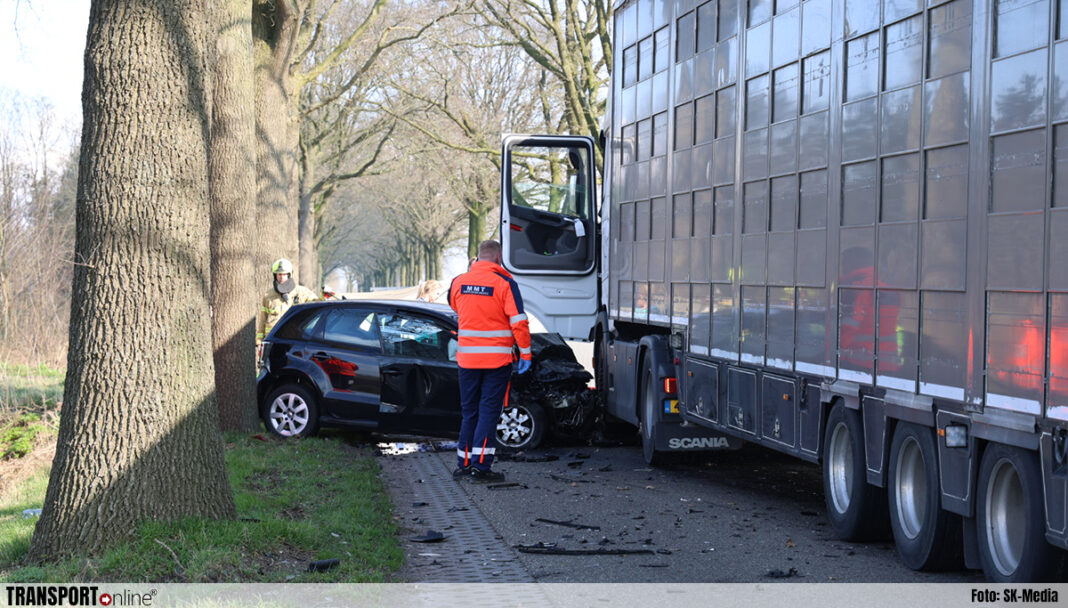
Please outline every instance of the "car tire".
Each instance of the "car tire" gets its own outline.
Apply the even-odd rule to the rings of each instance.
[[[267,429],[275,435],[284,438],[315,436],[319,428],[317,399],[307,390],[298,384],[286,384],[272,391],[264,402],[262,418]]]
[[[502,412],[497,427],[496,434],[499,450],[509,453],[538,448],[542,441],[547,423],[547,418],[541,405],[536,402],[523,402],[521,403],[511,403]]]
[[[911,569],[922,571],[953,570],[963,568],[963,528],[960,516],[941,509],[937,446],[931,430],[909,423],[902,422],[896,427],[890,453],[888,488],[890,520],[896,548],[901,561]]]
[[[1042,475],[1037,454],[1012,446],[992,443],[984,450],[978,476],[976,510],[976,521],[980,561],[987,581],[997,583],[1034,583],[1063,581],[1066,552],[1046,543]]]
[[[866,476],[864,439],[860,412],[847,408],[840,400],[832,408],[825,427],[822,469],[823,485],[827,515],[832,528],[839,539],[850,541],[870,540],[885,537],[888,531],[888,507],[886,490],[867,483]]]

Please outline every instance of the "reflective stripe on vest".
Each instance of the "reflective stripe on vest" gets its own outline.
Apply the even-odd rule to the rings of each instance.
[[[458,353],[479,354],[508,354],[512,353],[512,347],[482,346],[469,346],[459,345],[457,351]]]
[[[461,329],[457,334],[461,337],[494,337],[513,338],[512,330],[479,330]]]

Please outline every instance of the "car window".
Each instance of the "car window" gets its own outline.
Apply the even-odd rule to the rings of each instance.
[[[309,310],[300,312],[294,315],[284,326],[279,328],[275,335],[279,338],[291,340],[304,340],[311,339],[316,332],[316,328],[320,326],[320,320],[323,319],[328,311],[320,308],[316,308]]]
[[[326,341],[335,343],[376,349],[380,347],[375,319],[375,312],[353,308],[341,308],[332,311],[325,320],[323,337]]]
[[[379,316],[384,353],[388,355],[416,357],[435,360],[455,360],[456,348],[456,338],[452,330],[437,321],[404,313],[386,313]]]

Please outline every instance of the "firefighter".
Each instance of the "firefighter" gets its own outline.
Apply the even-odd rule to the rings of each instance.
[[[480,244],[478,258],[467,272],[453,279],[448,296],[449,305],[458,313],[459,323],[457,357],[461,398],[462,418],[457,452],[458,466],[453,475],[454,479],[471,478],[475,482],[502,481],[505,475],[491,470],[497,445],[496,428],[503,408],[506,404],[513,364],[513,345],[519,345],[519,356],[516,371],[521,374],[526,373],[531,367],[531,338],[519,288],[511,276],[502,266],[502,249],[498,241],[488,240]]]
[[[274,278],[273,286],[263,297],[260,311],[257,320],[257,331],[256,338],[258,346],[280,318],[292,305],[320,300],[311,290],[296,284],[292,277],[293,266],[291,262],[283,257],[273,263],[271,268]]]

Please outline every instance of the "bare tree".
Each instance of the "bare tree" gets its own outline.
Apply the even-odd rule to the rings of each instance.
[[[563,90],[564,112],[562,116],[567,131],[572,134],[591,136],[596,143],[596,167],[602,167],[603,149],[599,141],[600,122],[605,110],[608,77],[612,68],[611,38],[608,31],[612,18],[612,3],[604,0],[546,0],[539,2],[520,0],[483,0],[475,5],[486,22],[505,32],[510,43],[520,48],[550,75]]]
[[[517,47],[499,42],[492,29],[472,26],[454,19],[437,31],[435,36],[419,41],[420,52],[426,59],[401,78],[395,78],[391,86],[399,94],[391,98],[387,110],[429,141],[467,159],[442,181],[465,206],[468,219],[468,258],[476,256],[478,243],[488,236],[487,218],[499,205],[498,187],[501,164],[500,140],[503,132],[521,132],[533,129],[542,117],[541,105],[545,100],[537,87],[543,81],[535,64]]]
[[[216,403],[208,316],[210,295],[208,157],[211,92],[208,61],[213,49],[206,0],[94,0],[91,7],[85,62],[82,147],[78,192],[76,260],[65,394],[57,448],[43,510],[31,544],[29,560],[36,561],[101,550],[107,543],[126,536],[143,520],[175,520],[186,516],[234,517],[235,509],[225,470]]]
[[[385,14],[386,0],[367,0],[358,4],[331,0],[321,7],[316,0],[254,0],[253,32],[256,40],[258,175],[257,179],[259,240],[257,247],[257,267],[265,267],[272,258],[283,256],[297,259],[299,250],[299,196],[301,93],[306,86],[344,63],[348,75],[323,103],[339,99],[354,86],[388,49],[419,36],[450,9],[439,4],[400,7],[398,11]],[[297,278],[306,282],[313,270],[313,261],[300,258]],[[306,229],[302,238],[314,238],[314,229]]]
[[[73,246],[73,194],[78,154],[71,150],[70,136],[65,128],[57,123],[51,107],[44,101],[4,97],[0,102],[3,124],[0,128],[0,340],[4,360],[61,366],[66,354],[66,329],[69,304],[71,273],[70,259]]]

